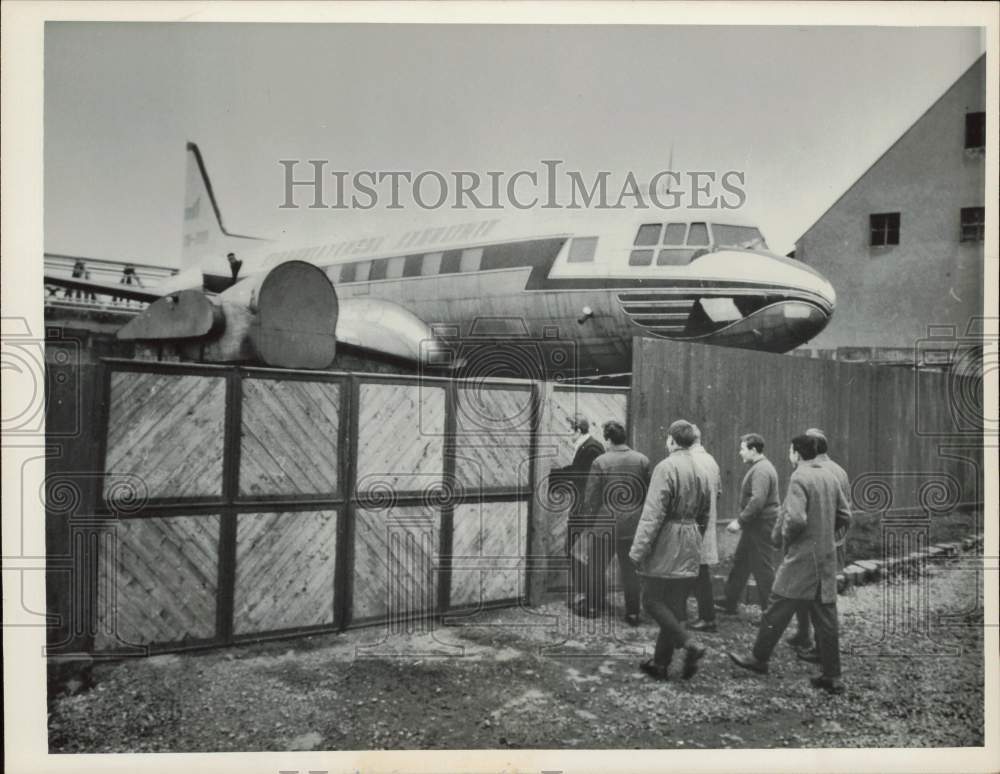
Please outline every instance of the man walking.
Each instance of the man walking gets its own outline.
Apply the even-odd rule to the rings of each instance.
[[[688,625],[688,629],[713,633],[716,629],[711,567],[718,564],[717,535],[717,508],[718,498],[721,493],[721,478],[720,469],[715,459],[705,449],[702,444],[700,429],[695,424],[694,429],[696,439],[691,448],[692,457],[698,467],[708,476],[711,486],[710,512],[707,526],[702,539],[699,573],[694,588],[698,611],[698,620]]]
[[[849,505],[851,504],[850,491],[850,481],[845,469],[831,459],[828,454],[828,440],[824,432],[817,428],[809,428],[805,434],[816,439],[817,452],[815,461],[834,474]],[[796,634],[787,641],[796,649],[798,657],[807,662],[819,663],[818,649],[813,645],[808,612],[801,609],[796,613],[797,629]],[[841,529],[835,533],[836,559],[836,566],[838,574],[846,564],[845,544],[846,540],[846,529]]]
[[[604,607],[606,570],[611,557],[611,540],[607,546],[599,536],[611,534],[618,561],[624,594],[625,620],[631,627],[639,624],[640,588],[639,579],[634,566],[629,559],[629,551],[642,510],[650,477],[650,463],[647,457],[626,445],[626,429],[620,422],[612,420],[603,424],[603,434],[608,450],[593,461],[588,478],[584,500],[586,512],[593,515],[597,538],[592,546],[589,561],[588,586],[584,591],[587,616],[593,610],[599,611]]]
[[[834,474],[815,460],[817,452],[816,438],[803,434],[792,440],[788,456],[794,467],[780,517],[772,536],[784,545],[785,554],[776,576],[770,602],[761,620],[752,653],[748,655],[729,654],[730,659],[739,666],[762,674],[768,672],[768,662],[775,646],[797,610],[807,609],[814,625],[822,673],[811,680],[813,686],[834,693],[842,693],[837,611],[835,530],[849,526],[851,515],[846,498]]]
[[[750,467],[742,480],[740,498],[740,514],[727,527],[728,532],[741,533],[734,557],[734,564],[727,579],[723,598],[716,601],[716,610],[731,614],[736,612],[739,599],[751,574],[755,578],[759,603],[762,611],[766,608],[774,577],[775,556],[770,536],[778,514],[779,500],[777,471],[763,453],[765,440],[758,434],[750,433],[741,437],[739,453],[742,461]]]
[[[587,552],[584,546],[575,546],[576,541],[589,526],[584,510],[584,498],[587,478],[592,462],[605,451],[604,446],[590,434],[589,420],[578,413],[569,419],[569,427],[574,436],[574,456],[570,465],[553,469],[550,475],[550,487],[560,481],[568,484],[573,501],[567,521],[567,545],[570,555],[571,569],[569,606],[580,615],[594,617],[597,613],[589,607],[583,591],[587,584]]]
[[[685,650],[682,677],[689,678],[697,672],[699,660],[705,655],[705,648],[689,638],[681,623],[685,617],[686,600],[699,570],[702,536],[708,522],[711,498],[711,482],[695,463],[690,450],[695,440],[694,426],[685,420],[677,420],[669,426],[666,444],[669,456],[655,467],[629,556],[636,564],[643,581],[644,602],[647,612],[657,621],[660,629],[652,659],[642,663],[640,668],[655,679],[666,681],[674,650],[681,648]]]

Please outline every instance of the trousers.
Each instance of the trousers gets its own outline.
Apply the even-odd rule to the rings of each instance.
[[[824,603],[817,599],[811,600],[791,599],[772,593],[767,607],[763,614],[753,649],[753,656],[760,661],[768,661],[774,649],[794,615],[800,610],[805,611],[811,620],[814,628],[823,676],[827,678],[839,678],[841,674],[838,616],[836,602]]]
[[[698,614],[699,619],[706,622],[713,622],[715,618],[714,597],[710,565],[702,564],[699,567],[699,574],[695,580],[693,591],[697,602]]]
[[[647,612],[659,624],[659,633],[656,641],[653,662],[662,667],[668,667],[675,649],[686,647],[689,638],[682,622],[686,620],[686,602],[695,581],[695,577],[672,579],[645,577],[642,580],[644,605]]]
[[[756,581],[759,604],[762,610],[766,608],[771,594],[775,571],[775,550],[770,541],[769,530],[755,525],[743,528],[733,559],[734,563],[725,585],[725,605],[730,608],[735,608],[751,574]]]
[[[638,615],[640,611],[640,582],[634,565],[628,557],[633,537],[614,539],[611,527],[581,529],[576,539],[586,541],[578,552],[586,556],[586,563],[575,557],[572,561],[573,573],[572,583],[573,594],[582,596],[584,607],[600,612],[606,608],[607,584],[607,569],[612,557],[612,540],[614,540],[614,553],[617,557],[623,589],[626,615]]]

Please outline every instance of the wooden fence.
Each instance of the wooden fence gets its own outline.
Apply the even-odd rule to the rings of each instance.
[[[470,613],[488,606],[518,603],[528,595],[531,557],[542,567],[547,537],[532,534],[541,386],[532,382],[492,381],[469,383],[438,379],[119,361],[105,363],[97,389],[104,398],[95,402],[101,447],[95,451],[102,477],[92,513],[75,527],[88,546],[85,575],[67,595],[86,597],[94,652],[119,654],[207,646],[376,623],[398,626],[447,612]]]
[[[792,471],[787,456],[790,439],[810,427],[822,428],[828,436],[831,456],[845,467],[852,480],[853,501],[856,513],[929,517],[982,503],[982,448],[983,407],[980,381],[950,374],[790,357],[758,352],[639,338],[634,340],[631,419],[636,447],[656,462],[664,457],[665,432],[671,421],[682,417],[701,426],[704,444],[720,463],[724,486],[719,505],[720,519],[735,517],[740,482],[745,470],[737,454],[740,435],[754,431],[765,437],[767,454],[785,482]]]

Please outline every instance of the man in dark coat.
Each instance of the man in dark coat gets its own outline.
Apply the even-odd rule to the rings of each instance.
[[[574,552],[576,542],[582,531],[590,526],[584,512],[584,498],[587,478],[592,462],[605,451],[604,445],[591,435],[589,421],[585,416],[578,414],[569,419],[570,430],[574,435],[574,456],[570,465],[553,469],[549,477],[550,487],[562,484],[567,485],[573,500],[567,523],[567,544],[571,559],[571,584],[570,606],[582,615],[595,616],[597,611],[591,611],[579,590],[585,587],[587,578],[585,558],[587,553],[581,550]]]
[[[584,505],[586,513],[593,517],[596,538],[592,543],[589,559],[588,586],[583,590],[586,601],[587,615],[592,611],[599,611],[604,607],[606,590],[605,577],[613,546],[616,552],[623,586],[625,607],[625,620],[631,627],[639,624],[640,588],[638,575],[628,555],[643,506],[650,477],[650,463],[647,457],[626,445],[627,434],[624,425],[613,420],[603,424],[603,434],[608,450],[593,461],[587,481]]]
[[[686,617],[686,601],[698,576],[701,559],[702,536],[708,523],[711,505],[712,481],[693,458],[691,448],[696,438],[693,424],[679,419],[668,428],[667,447],[669,455],[654,468],[643,509],[630,551],[630,557],[636,564],[643,581],[644,606],[660,628],[652,659],[641,664],[639,668],[655,679],[666,680],[674,649],[683,648],[685,652],[682,677],[688,678],[694,675],[707,649],[691,639],[682,624]]]
[[[734,563],[725,585],[724,597],[716,602],[716,610],[731,614],[736,612],[739,599],[751,574],[755,577],[759,603],[762,611],[766,608],[774,579],[775,553],[770,540],[771,531],[777,518],[779,506],[778,476],[774,466],[764,454],[764,440],[759,434],[751,433],[741,437],[739,453],[742,461],[750,467],[741,482],[740,513],[727,527],[728,532],[741,532],[734,558]]]
[[[747,655],[728,654],[739,667],[766,674],[771,653],[797,610],[804,609],[809,612],[815,631],[822,670],[821,675],[812,679],[813,686],[834,693],[842,693],[837,607],[835,531],[849,526],[851,515],[849,506],[835,474],[816,461],[816,439],[804,434],[792,439],[789,458],[795,466],[780,517],[773,531],[775,542],[781,542],[785,549],[784,557],[776,575],[770,602],[762,618],[752,653]]]
[[[828,454],[828,440],[824,432],[817,428],[806,429],[806,435],[816,438],[817,454],[814,460],[829,470],[835,475],[847,501],[850,506],[850,479],[844,468],[831,459]],[[819,663],[818,650],[812,642],[811,630],[808,612],[800,609],[796,614],[797,628],[796,633],[788,642],[797,650],[799,658],[812,663]],[[846,559],[845,545],[846,537],[846,529],[838,530],[836,535],[837,571],[841,571],[845,565]]]

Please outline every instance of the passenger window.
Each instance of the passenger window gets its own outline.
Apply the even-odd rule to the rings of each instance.
[[[385,279],[388,259],[379,259],[371,262],[371,268],[369,278],[372,281]]]
[[[430,253],[423,256],[423,262],[421,274],[424,276],[433,276],[438,274],[441,266],[442,253],[439,252],[435,253]]]
[[[355,281],[363,282],[364,281],[368,281],[372,263],[371,261],[364,261],[355,264]]]
[[[460,271],[461,252],[456,250],[443,253],[440,266],[439,273],[444,274],[456,273]]]
[[[387,279],[393,279],[402,277],[404,271],[406,260],[406,256],[399,256],[388,259],[386,269],[385,275]]]
[[[585,238],[576,238],[572,240],[568,258],[568,262],[572,263],[593,262],[596,250],[597,237],[587,237]]]
[[[687,248],[670,248],[666,249],[661,249],[657,257],[657,266],[672,265],[687,265],[690,261],[695,251]]]
[[[687,223],[670,223],[665,227],[663,242],[664,245],[683,245],[687,228]]]
[[[708,231],[706,223],[702,222],[691,223],[687,241],[687,245],[702,246],[709,244]]]
[[[635,241],[635,246],[649,246],[658,244],[662,225],[660,224],[642,224],[639,229]]]
[[[475,248],[462,251],[460,269],[461,272],[476,272],[480,271],[483,252],[483,248]]]
[[[347,263],[342,265],[340,269],[340,277],[339,281],[343,283],[349,283],[354,281],[355,277],[355,264],[351,263]]]
[[[646,249],[644,250],[633,250],[630,255],[629,262],[629,266],[647,266],[651,264],[654,251]]]
[[[409,255],[405,257],[403,276],[408,277],[421,276],[422,272],[423,259],[423,255],[418,254],[416,255]]]

